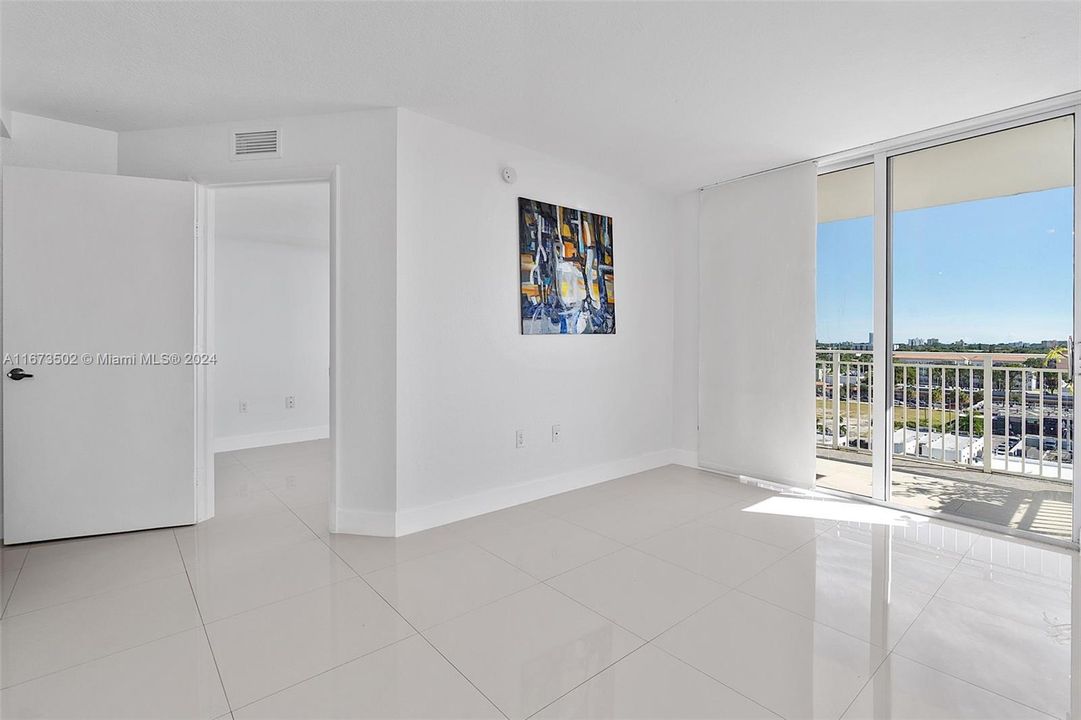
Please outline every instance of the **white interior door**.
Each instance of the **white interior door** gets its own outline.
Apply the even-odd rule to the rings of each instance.
[[[194,335],[195,251],[194,237],[195,195],[192,183],[12,167],[3,170],[3,383],[4,539],[7,544],[193,523],[195,500],[195,372],[183,354],[192,352]],[[15,381],[15,367],[32,376]]]

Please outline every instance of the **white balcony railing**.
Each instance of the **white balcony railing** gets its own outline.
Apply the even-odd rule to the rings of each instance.
[[[1009,473],[1073,483],[1074,395],[1068,368],[1046,365],[1044,355],[995,353],[895,352],[893,366],[893,454],[897,458],[982,472]],[[818,446],[869,455],[872,442],[872,353],[864,351],[820,350],[816,352],[816,421]]]

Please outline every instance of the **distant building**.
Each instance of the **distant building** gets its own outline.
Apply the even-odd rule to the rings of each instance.
[[[947,462],[965,464],[982,456],[984,441],[982,437],[971,437],[949,433],[930,432],[922,431],[918,433],[914,430],[901,428],[894,432],[894,454],[914,455],[921,458]]]
[[[926,341],[921,338],[910,338],[907,344],[911,347],[921,347],[925,345]]]

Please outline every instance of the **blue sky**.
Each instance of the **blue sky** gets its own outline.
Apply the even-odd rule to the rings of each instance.
[[[896,213],[894,222],[894,342],[904,342],[913,337],[974,342],[1038,341],[1065,338],[1072,333],[1072,254],[1073,188],[1063,188]],[[870,217],[818,224],[817,285],[817,339],[822,342],[866,342],[872,326],[873,258],[872,221]]]

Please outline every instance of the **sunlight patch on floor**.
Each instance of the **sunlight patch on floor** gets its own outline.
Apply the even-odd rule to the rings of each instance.
[[[781,495],[768,498],[746,508],[743,512],[750,512],[872,524],[905,526],[920,522],[928,522],[927,518],[875,505],[818,498],[810,496],[799,496]]]

